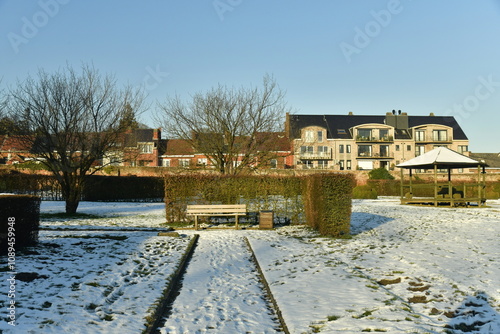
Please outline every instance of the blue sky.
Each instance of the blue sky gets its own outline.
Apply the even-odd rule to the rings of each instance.
[[[30,74],[36,74],[38,68],[54,71],[68,64],[77,68],[83,63],[92,63],[100,72],[114,74],[120,84],[144,85],[151,107],[141,118],[144,123],[155,126],[151,116],[156,111],[156,102],[175,94],[188,99],[191,94],[209,89],[220,84],[231,86],[259,86],[265,73],[271,74],[286,93],[287,102],[294,112],[305,114],[383,114],[396,108],[412,115],[454,115],[470,139],[470,149],[474,152],[500,152],[499,130],[500,118],[500,0],[444,0],[440,1],[422,0],[379,1],[375,0],[312,0],[216,0],[190,1],[146,0],[142,1],[116,0],[40,0],[36,1],[0,0],[0,69],[1,87],[10,87]]]

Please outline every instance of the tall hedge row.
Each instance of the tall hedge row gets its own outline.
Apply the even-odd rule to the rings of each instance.
[[[60,188],[53,176],[47,175],[21,173],[17,171],[8,171],[0,170],[0,193],[7,193],[26,194],[38,196],[51,200],[61,200]]]
[[[82,200],[95,201],[146,200],[153,201],[162,200],[164,195],[163,178],[159,177],[112,176],[89,175],[87,179],[86,187],[83,189]],[[54,177],[50,175],[31,174],[27,174],[14,171],[0,172],[0,193],[5,193],[26,194],[38,196],[46,200],[63,200],[60,188]]]
[[[165,177],[165,197],[167,222],[172,223],[187,220],[185,209],[188,204],[247,204],[249,211],[273,210],[276,216],[287,217],[295,224],[306,223],[324,235],[339,236],[350,233],[351,198],[354,179],[352,175],[326,173],[303,176],[233,176],[197,174],[193,175],[170,175]]]
[[[98,176],[94,175],[88,177],[82,196],[84,201],[122,201],[147,200],[149,201],[162,200],[164,196],[164,190],[163,179],[159,177],[147,177],[125,176]]]
[[[40,207],[40,198],[35,196],[23,195],[0,195],[0,254],[4,254],[13,253],[20,248],[33,245],[38,242]]]

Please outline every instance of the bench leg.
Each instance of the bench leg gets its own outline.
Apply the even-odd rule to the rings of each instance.
[[[235,229],[238,229],[238,222],[239,218],[238,220],[239,216],[237,214],[235,217]]]
[[[198,217],[199,216],[195,215],[195,230],[198,230]]]

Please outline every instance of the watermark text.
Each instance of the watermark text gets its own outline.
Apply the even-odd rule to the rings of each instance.
[[[7,278],[8,286],[8,291],[7,316],[9,320],[8,324],[12,326],[16,326],[15,320],[16,320],[16,278],[16,242],[15,225],[16,221],[14,217],[9,217],[8,220],[7,245],[8,267],[9,271],[7,273],[9,278]]]

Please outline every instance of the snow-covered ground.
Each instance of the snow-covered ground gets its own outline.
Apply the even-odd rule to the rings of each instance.
[[[16,280],[16,327],[0,321],[0,333],[140,333],[157,300],[161,295],[194,233],[200,234],[199,244],[188,267],[182,289],[163,328],[162,333],[277,333],[276,321],[254,272],[243,238],[248,238],[291,333],[349,333],[372,332],[401,333],[500,333],[500,201],[488,201],[489,208],[442,208],[401,206],[395,197],[375,200],[353,200],[352,238],[340,240],[320,237],[307,228],[294,226],[280,228],[274,231],[226,230],[180,231],[181,238],[159,237],[152,231],[120,231],[121,227],[160,227],[165,220],[162,203],[82,203],[79,212],[100,216],[70,221],[42,221],[44,227],[72,226],[113,227],[113,231],[65,231],[47,230],[40,233],[41,245],[27,254],[16,254],[16,272],[34,272],[40,276],[29,282]],[[42,202],[42,213],[63,211],[64,204],[59,202]],[[9,297],[4,292],[0,304],[7,320]],[[6,260],[3,256],[1,266],[5,276],[3,291],[8,291]]]

